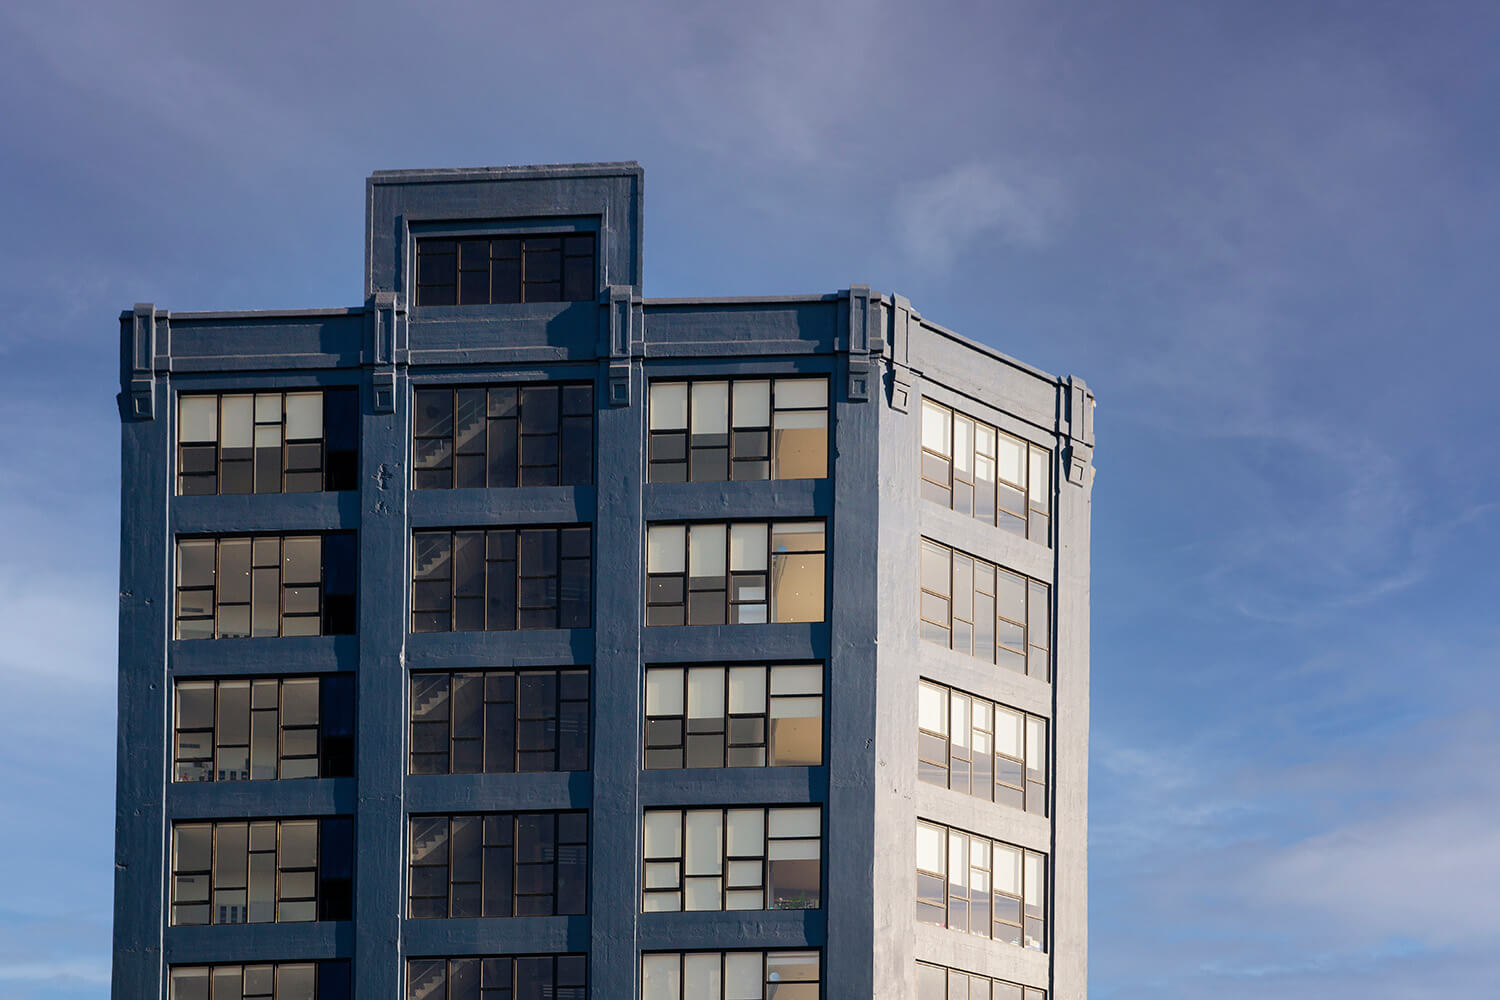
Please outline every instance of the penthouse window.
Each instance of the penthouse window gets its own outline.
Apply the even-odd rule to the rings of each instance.
[[[352,634],[355,630],[355,536],[352,532],[298,535],[257,535],[181,538],[177,541],[175,635],[179,639]]]
[[[652,381],[649,396],[649,481],[664,482],[825,478],[828,473],[828,379],[822,376],[813,378],[708,379],[672,382]]]
[[[1051,675],[1050,632],[1050,586],[924,538],[921,543],[921,636],[925,640],[1048,682]]]
[[[824,620],[825,540],[823,522],[655,524],[648,527],[647,579],[647,625],[756,624],[770,622],[820,622]]]
[[[175,823],[172,848],[171,921],[173,925],[235,924],[350,919],[352,906],[352,822],[346,818]]]
[[[646,670],[645,768],[660,769],[821,765],[823,758],[823,665],[734,665],[655,667]]]
[[[648,953],[642,956],[642,1000],[817,1000],[820,996],[820,955],[816,950],[798,951],[751,951]]]
[[[409,917],[416,918],[547,916],[586,913],[588,813],[575,812],[499,813],[447,816],[413,816],[410,821],[409,860]]]
[[[1047,991],[928,963],[918,962],[916,966],[916,1000],[1046,1000]]]
[[[916,911],[917,920],[1035,950],[1045,950],[1045,856],[1023,848],[919,820],[917,827]]]
[[[922,496],[936,503],[1041,544],[1048,544],[1051,518],[1051,452],[937,403],[924,400],[922,411]]]
[[[413,632],[574,628],[589,627],[591,614],[591,527],[555,527],[418,531],[413,535]]]
[[[169,1000],[350,1000],[350,963],[342,961],[320,962],[295,962],[202,966],[173,966],[170,971]]]
[[[359,393],[357,387],[303,391],[181,395],[178,399],[177,444],[177,494],[184,495],[295,493],[357,489]]]
[[[218,680],[181,680],[175,684],[174,781],[235,781],[352,776],[354,698],[352,673],[315,677]]]
[[[587,997],[587,956],[580,954],[521,956],[486,956],[410,959],[407,964],[407,1000],[583,1000]]]
[[[919,685],[918,775],[925,782],[1043,815],[1047,813],[1047,720],[924,680]]]
[[[422,774],[581,771],[589,769],[589,673],[585,669],[417,673],[411,679],[410,774]]]
[[[417,240],[417,306],[497,304],[594,300],[599,292],[595,258],[595,236],[592,232],[460,239],[444,238],[421,238]]]
[[[677,809],[650,809],[644,813],[643,864],[643,911],[794,910],[815,909],[821,906],[821,808],[801,807]]]
[[[418,388],[414,393],[412,478],[416,489],[485,488],[582,485],[592,482],[594,387],[590,384]]]

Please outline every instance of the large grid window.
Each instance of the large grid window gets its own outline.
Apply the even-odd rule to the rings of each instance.
[[[346,818],[197,822],[176,823],[173,828],[171,902],[171,924],[188,925],[348,920],[352,914],[352,822]]]
[[[643,911],[698,911],[820,908],[821,901],[821,807],[658,809],[645,810],[643,846]]]
[[[595,234],[589,233],[467,238],[421,238],[417,240],[417,306],[428,306],[570,301],[594,300],[599,290],[595,261]]]
[[[928,963],[918,962],[916,966],[916,1000],[1046,1000],[1047,991]]]
[[[586,913],[588,813],[572,812],[498,813],[445,816],[412,816],[410,822],[409,859],[409,916],[415,918],[545,916]]]
[[[1041,853],[920,820],[917,825],[916,911],[917,920],[1035,950],[1046,950],[1045,880],[1046,858]]]
[[[354,704],[352,673],[317,677],[216,680],[180,680],[175,684],[174,741],[174,781],[227,781],[352,776]]]
[[[1045,681],[1051,678],[1050,625],[1050,586],[924,538],[921,543],[920,597],[921,635],[925,640]]]
[[[594,386],[587,384],[566,384],[482,386],[414,390],[412,482],[416,489],[583,485],[592,481]]]
[[[407,1000],[587,1000],[587,956],[580,954],[521,956],[472,956],[449,958],[412,958],[407,963]]]
[[[647,953],[642,956],[642,1000],[817,1000],[820,996],[820,953],[814,950],[796,951],[743,951],[664,953]]]
[[[825,614],[825,529],[822,521],[658,524],[648,526],[646,624],[651,625],[757,624],[769,622],[822,622]]]
[[[355,630],[355,534],[348,532],[326,534],[231,536],[179,538],[176,550],[176,639],[353,634]]]
[[[650,667],[646,672],[645,768],[658,769],[781,766],[816,766],[823,761],[823,665],[807,664],[765,666],[736,664],[686,667]]]
[[[358,388],[303,391],[182,395],[178,397],[177,448],[177,494],[182,495],[289,493],[350,490],[357,488]]]
[[[922,409],[922,496],[943,506],[1042,544],[1049,544],[1051,515],[1051,451],[926,399]]]
[[[818,377],[701,380],[672,382],[652,381],[649,394],[648,479],[653,482],[669,482],[825,478],[828,473],[828,378]]]
[[[591,527],[586,526],[418,531],[413,535],[413,632],[572,628],[589,627],[591,614]]]
[[[173,966],[170,971],[168,1000],[350,1000],[350,963],[343,961],[319,962],[295,962],[202,966]]]
[[[1047,813],[1047,720],[925,680],[919,683],[918,775],[922,781],[1043,815]]]
[[[584,668],[471,672],[424,672],[412,675],[410,709],[410,774],[422,774],[581,771],[589,769],[589,673]]]

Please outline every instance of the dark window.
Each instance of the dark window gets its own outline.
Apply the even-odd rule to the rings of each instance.
[[[174,781],[222,781],[352,776],[353,754],[353,674],[336,674],[319,677],[235,679],[231,680],[180,680],[175,684]]]
[[[582,771],[589,769],[589,673],[584,668],[413,674],[411,681],[410,774]]]
[[[328,534],[232,536],[179,538],[176,550],[176,639],[353,634],[355,627],[355,534],[350,532]]]
[[[920,780],[981,798],[1043,815],[1047,815],[1047,720],[925,680],[919,683],[918,771]]]
[[[344,961],[309,961],[205,966],[175,966],[171,968],[168,1000],[302,1000],[350,1000],[350,978],[349,963]]]
[[[795,951],[739,951],[671,953],[646,953],[641,957],[642,1000],[718,1000],[723,997],[739,1000],[817,1000],[820,996],[820,953],[815,950]]]
[[[498,956],[468,956],[460,958],[433,958],[409,959],[407,965],[407,1000],[560,1000],[586,1000],[587,955]]]
[[[671,382],[653,381],[650,388],[648,458],[649,481],[662,482],[826,478],[828,471],[828,378],[821,376]]]
[[[824,620],[825,546],[823,522],[766,522],[659,524],[648,526],[646,624],[651,625],[757,624],[769,622],[820,622]]]
[[[358,388],[178,396],[177,491],[179,495],[197,495],[336,491],[357,489]]]
[[[925,640],[1045,681],[1051,680],[1050,628],[1050,586],[929,540],[921,540],[920,586],[920,631]]]
[[[592,482],[594,388],[591,383],[417,389],[414,393],[413,440],[413,483],[415,489],[434,489],[533,486],[584,485]]]
[[[413,816],[410,822],[409,863],[409,916],[415,918],[543,916],[586,913],[588,813],[579,812],[495,813],[449,816]]]
[[[917,962],[916,967],[916,1000],[1046,1000],[1047,991],[927,963]]]
[[[422,238],[417,240],[417,306],[494,304],[593,300],[599,291],[595,257],[596,240],[592,233],[492,237],[454,238]]]
[[[917,825],[916,911],[918,920],[1036,950],[1045,950],[1045,855],[1009,844],[920,820]]]
[[[821,807],[815,806],[737,807],[645,810],[643,824],[643,912],[787,909],[815,909],[821,906]]]
[[[1052,452],[934,402],[924,400],[922,411],[921,487],[924,498],[1043,545],[1050,544]]]
[[[418,531],[413,535],[413,632],[572,628],[589,627],[591,614],[591,527],[590,526]]]
[[[173,825],[171,905],[172,925],[290,922],[351,919],[352,904],[352,822],[346,818],[181,822]]]
[[[654,667],[646,670],[645,768],[654,769],[784,766],[816,766],[823,761],[823,669],[820,663],[769,666],[736,664],[728,666]]]

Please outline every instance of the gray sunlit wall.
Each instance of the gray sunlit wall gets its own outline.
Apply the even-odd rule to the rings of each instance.
[[[1093,397],[1081,380],[1044,374],[922,319],[904,298],[856,286],[834,294],[743,299],[642,299],[642,170],[630,163],[378,173],[368,179],[364,306],[295,312],[173,313],[146,303],[121,315],[122,537],[114,997],[152,1000],[617,997],[686,1000],[1085,997],[1089,515]]]

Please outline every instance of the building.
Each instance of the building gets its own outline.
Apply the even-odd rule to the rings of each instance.
[[[364,306],[291,312],[173,313],[146,303],[122,315],[123,527],[114,997],[126,998],[672,998],[1080,998],[1086,995],[1086,792],[1091,394],[1080,380],[1046,375],[923,319],[904,298],[856,286],[833,294],[739,299],[643,299],[642,171],[629,163],[377,173],[368,180]]]

